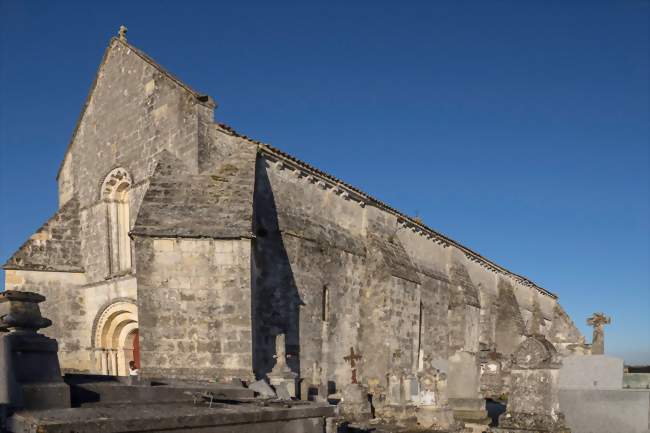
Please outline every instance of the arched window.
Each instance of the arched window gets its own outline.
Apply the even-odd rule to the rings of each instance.
[[[107,205],[108,237],[109,253],[110,273],[113,274],[127,270],[131,268],[131,254],[130,239],[128,235],[130,227],[129,206],[129,194],[132,183],[131,178],[126,170],[122,168],[116,168],[110,172],[103,182],[101,191],[103,199]]]

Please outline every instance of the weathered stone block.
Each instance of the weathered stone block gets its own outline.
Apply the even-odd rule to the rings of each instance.
[[[624,364],[623,359],[604,355],[577,355],[567,357],[563,359],[563,364],[559,372],[559,387],[562,389],[623,389],[623,384]]]

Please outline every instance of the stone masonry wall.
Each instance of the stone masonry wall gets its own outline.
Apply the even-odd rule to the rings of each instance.
[[[115,167],[122,167],[130,174],[133,186],[130,195],[130,209],[131,225],[137,215],[140,201],[155,164],[156,156],[163,149],[182,159],[187,169],[194,173],[198,172],[198,124],[206,118],[212,119],[213,103],[200,101],[194,93],[173,79],[137,50],[114,38],[107,49],[94,84],[59,173],[59,192],[61,206],[74,196],[78,198],[80,210],[83,265],[88,275],[88,282],[101,281],[110,276],[106,204],[100,200],[100,187],[106,175]]]
[[[371,205],[361,206],[339,190],[280,161],[262,156],[258,162],[255,198],[255,252],[253,301],[254,319],[254,347],[261,348],[254,363],[258,376],[268,372],[273,364],[273,336],[281,331],[287,333],[287,350],[294,355],[288,364],[303,377],[309,377],[314,360],[320,362],[325,379],[338,385],[349,379],[349,367],[341,360],[352,345],[363,354],[358,375],[371,386],[382,385],[386,373],[395,366],[417,371],[421,358],[446,360],[454,350],[464,350],[477,355],[481,350],[495,351],[493,356],[507,356],[526,332],[523,314],[532,309],[536,298],[550,327],[556,301],[511,278],[480,266],[456,248],[440,244],[400,225],[395,217]],[[320,314],[324,287],[328,288],[330,296],[329,321],[324,324]],[[338,288],[342,277],[348,282],[344,298],[334,299],[332,287]]]
[[[43,316],[52,320],[52,326],[41,331],[46,335],[58,339],[59,349],[59,357],[62,369],[71,366],[76,370],[82,371],[90,369],[92,365],[88,354],[89,340],[88,335],[90,331],[92,320],[88,324],[88,315],[84,293],[81,287],[85,282],[84,273],[11,270],[6,270],[5,290],[19,290],[39,293],[46,297],[46,301],[39,305]]]
[[[251,288],[250,272],[251,254],[251,240],[183,239],[136,237],[138,309],[140,328],[141,365],[142,376],[151,377],[191,378],[206,380],[221,379],[228,380],[232,377],[248,378],[252,376]]]
[[[62,371],[67,372],[102,374],[92,343],[95,319],[102,310],[115,299],[137,299],[135,278],[128,276],[88,285],[84,273],[6,270],[6,289],[30,291],[42,294],[47,300],[39,305],[43,315],[52,320],[53,325],[41,331],[49,337],[56,338],[59,345],[59,358]]]

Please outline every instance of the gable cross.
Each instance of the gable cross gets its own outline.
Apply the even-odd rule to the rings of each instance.
[[[126,36],[127,30],[128,30],[126,26],[122,25],[121,25],[119,29],[118,35],[120,40],[126,42]]]

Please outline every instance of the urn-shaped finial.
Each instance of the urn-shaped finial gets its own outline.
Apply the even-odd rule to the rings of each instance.
[[[50,327],[53,323],[48,319],[42,317],[38,303],[45,301],[45,297],[37,293],[11,290],[0,292],[0,332],[15,331],[30,331],[35,332],[42,328]]]

